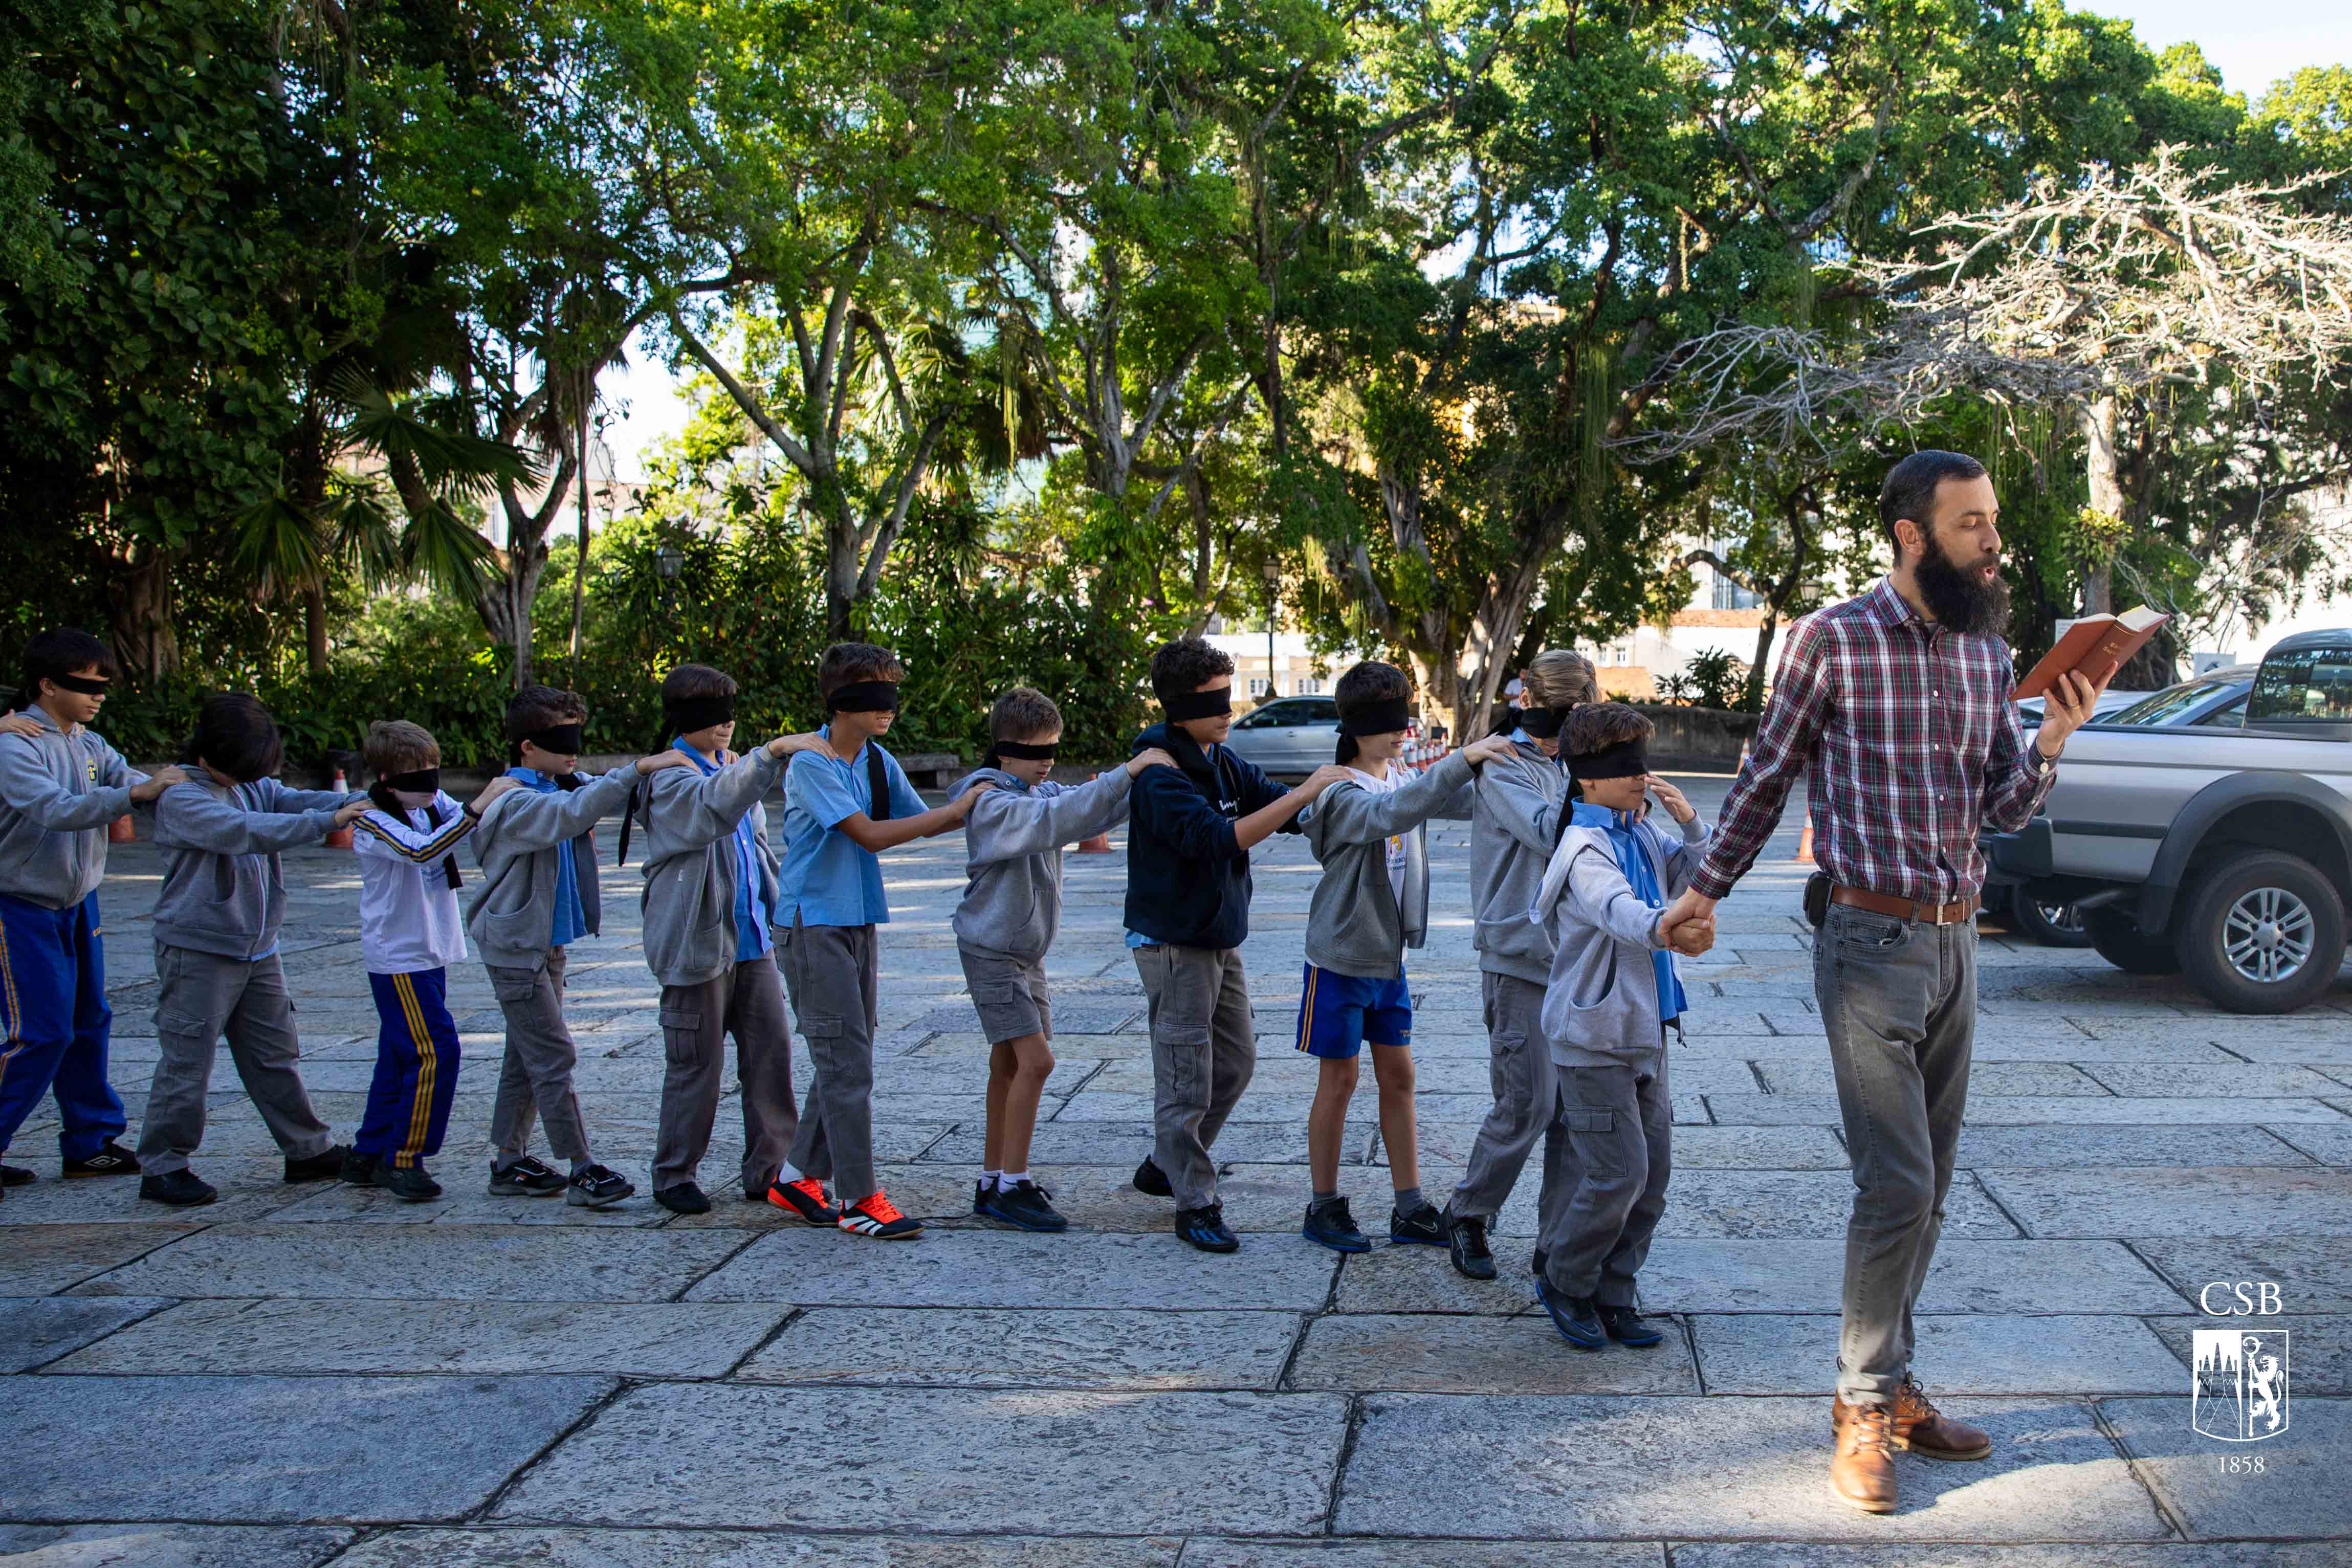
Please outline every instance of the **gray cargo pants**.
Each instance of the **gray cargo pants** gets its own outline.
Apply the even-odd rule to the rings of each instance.
[[[1939,1236],[1966,1103],[1976,1009],[1976,928],[1973,919],[1938,926],[1832,904],[1814,943],[1815,992],[1826,1031],[1856,1193],[1847,1231],[1837,1393],[1850,1404],[1889,1404],[1908,1373],[1915,1343],[1912,1313]]]
[[[524,968],[484,965],[506,1022],[506,1042],[490,1127],[495,1160],[507,1162],[526,1154],[533,1124],[543,1123],[551,1152],[559,1161],[578,1162],[589,1159],[589,1145],[573,1084],[576,1047],[562,1013],[567,959],[565,948],[552,946],[539,967]]]
[[[239,1077],[279,1149],[289,1160],[315,1157],[331,1146],[330,1130],[313,1111],[296,1064],[300,1054],[293,1006],[277,955],[249,961],[158,943],[156,947],[158,1058],[136,1151],[144,1173],[158,1176],[184,1170],[201,1142],[205,1122],[207,1090],[218,1043],[225,1033]]]
[[[651,1180],[656,1193],[693,1180],[709,1144],[722,1087],[726,1036],[734,1035],[745,1132],[742,1180],[747,1194],[763,1193],[789,1153],[800,1119],[792,1087],[791,1036],[772,949],[698,985],[662,987],[659,1015],[665,1039],[666,1066]]]
[[[1166,1176],[1179,1208],[1199,1208],[1216,1202],[1217,1171],[1208,1150],[1254,1076],[1255,1058],[1254,1021],[1243,962],[1237,949],[1212,949],[1154,944],[1132,949],[1146,995],[1154,1068],[1154,1162]]]
[[[1554,1068],[1539,1022],[1545,987],[1515,976],[1481,972],[1484,1019],[1490,1041],[1490,1081],[1494,1104],[1480,1124],[1463,1176],[1446,1206],[1446,1220],[1475,1216],[1490,1221],[1502,1207],[1549,1121],[1554,1093]]]
[[[1637,1277],[1664,1210],[1671,1170],[1672,1109],[1664,1042],[1657,1051],[1626,1063],[1605,1066],[1555,1066],[1556,1089],[1547,1156],[1539,1243],[1546,1254],[1546,1279],[1555,1293],[1630,1307],[1638,1305]]]
[[[837,1200],[853,1204],[881,1189],[874,1166],[871,1095],[874,1077],[874,1037],[878,1015],[877,926],[803,925],[797,917],[782,940],[783,971],[799,1026],[811,1053],[812,1079],[788,1160],[803,1176],[832,1181]]]

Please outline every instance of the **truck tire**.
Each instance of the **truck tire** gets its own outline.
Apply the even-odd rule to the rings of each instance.
[[[2328,879],[2308,862],[2275,851],[2249,851],[2216,864],[2193,888],[2178,922],[2177,945],[2183,971],[2199,993],[2226,1012],[2274,1015],[2294,1010],[2321,997],[2335,981],[2347,949],[2347,918],[2343,901]]]
[[[2131,915],[2108,906],[2082,913],[2090,945],[2102,957],[2126,973],[2147,976],[2171,975],[2179,972],[2180,962],[2173,944],[2143,936]]]
[[[2037,893],[2034,883],[2026,883],[2011,890],[2007,919],[2011,928],[2041,945],[2058,948],[2083,948],[2093,945],[2084,915],[2070,900],[2052,900]]]

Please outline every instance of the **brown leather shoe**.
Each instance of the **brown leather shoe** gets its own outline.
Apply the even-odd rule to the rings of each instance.
[[[1993,1447],[1988,1433],[1942,1414],[1928,1400],[1914,1377],[1907,1374],[1894,1400],[1894,1439],[1897,1446],[1927,1458],[1946,1460],[1978,1460],[1989,1456]]]
[[[1893,1411],[1889,1406],[1848,1406],[1833,1396],[1832,1416],[1837,1439],[1831,1469],[1832,1488],[1841,1501],[1864,1512],[1892,1513],[1897,1505]]]

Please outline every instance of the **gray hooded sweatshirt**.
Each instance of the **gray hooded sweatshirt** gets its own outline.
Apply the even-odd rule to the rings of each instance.
[[[1517,742],[1511,756],[1486,765],[1474,786],[1470,866],[1475,947],[1483,971],[1511,976],[1539,985],[1549,978],[1553,946],[1547,928],[1526,918],[1557,841],[1560,814],[1567,810],[1573,787],[1564,768],[1530,742]]]
[[[0,894],[54,910],[79,904],[102,881],[107,855],[106,825],[132,810],[129,789],[144,781],[103,738],[84,726],[67,735],[47,711],[35,706],[25,716],[45,727],[39,737],[0,737]]]
[[[708,776],[693,767],[665,768],[649,775],[642,906],[644,951],[650,969],[663,986],[693,986],[719,977],[733,968],[739,942],[734,909],[738,876],[736,826],[750,812],[758,861],[754,869],[767,910],[779,905],[778,859],[768,843],[766,816],[760,802],[780,779],[789,758],[774,759],[763,745]]]
[[[1465,790],[1475,771],[1464,754],[1456,752],[1391,790],[1372,791],[1351,779],[1331,785],[1298,818],[1308,846],[1324,871],[1312,897],[1305,942],[1306,959],[1319,968],[1356,978],[1392,978],[1402,975],[1402,951],[1422,946],[1426,936],[1429,883],[1423,825],[1429,818],[1463,816]],[[1392,888],[1387,864],[1388,839],[1403,834],[1406,859],[1402,900]]]
[[[585,933],[597,936],[601,926],[601,899],[592,828],[597,821],[624,810],[638,775],[633,762],[617,768],[574,790],[545,793],[523,787],[508,791],[491,800],[470,841],[484,879],[467,912],[467,933],[487,967],[533,969],[543,964],[552,933],[559,853],[572,854]]]
[[[1128,819],[1130,776],[1121,765],[1080,786],[1068,786],[1049,779],[1033,786],[999,768],[981,768],[957,783],[957,794],[990,782],[966,821],[968,887],[951,922],[960,947],[1026,964],[1044,956],[1057,935],[1062,899],[1062,858],[1065,846],[1105,831]]]
[[[155,844],[172,852],[152,919],[158,944],[249,961],[272,950],[278,942],[285,903],[280,851],[318,841],[331,829],[334,812],[362,794],[291,789],[269,777],[224,787],[192,765],[196,777],[166,789],[155,800]]]
[[[1570,826],[1549,861],[1526,920],[1548,928],[1554,951],[1540,1019],[1553,1061],[1563,1066],[1600,1066],[1640,1060],[1662,1049],[1664,1022],[1651,955],[1664,947],[1655,929],[1663,909],[1653,906],[1633,891],[1604,829]],[[1638,835],[1669,901],[1686,889],[1710,840],[1710,827],[1697,818],[1681,828],[1681,841],[1669,847],[1660,830],[1646,821]]]

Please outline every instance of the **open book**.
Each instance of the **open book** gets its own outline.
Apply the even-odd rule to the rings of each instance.
[[[2132,658],[2171,617],[2144,605],[2121,615],[2094,614],[2075,621],[2045,656],[2016,685],[2011,696],[2019,700],[2044,695],[2063,674],[2073,670],[2095,685],[2110,678],[2121,665]]]

